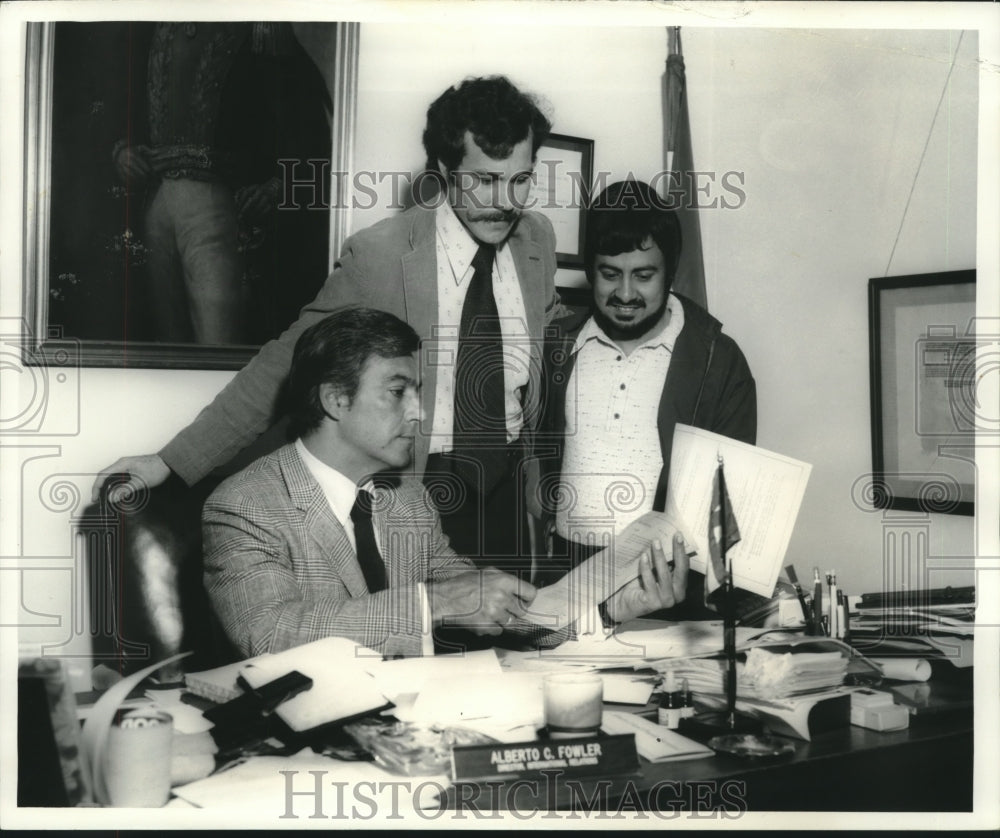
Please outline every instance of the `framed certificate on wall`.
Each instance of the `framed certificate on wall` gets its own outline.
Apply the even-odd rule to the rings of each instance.
[[[872,503],[876,508],[972,515],[974,510],[975,466],[974,452],[976,427],[987,421],[977,400],[977,347],[983,338],[977,334],[975,313],[976,275],[974,269],[950,272],[870,279],[869,288],[873,478]]]
[[[586,210],[589,201],[593,171],[593,140],[551,133],[537,153],[533,186],[528,198],[526,207],[542,213],[552,222],[555,231],[557,263],[560,268],[584,269],[583,253]]]

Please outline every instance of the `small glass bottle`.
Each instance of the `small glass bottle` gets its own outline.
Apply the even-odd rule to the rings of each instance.
[[[695,716],[695,709],[692,694],[690,690],[688,679],[684,678],[682,681],[682,696],[681,719],[687,719]]]
[[[682,697],[676,689],[675,676],[672,671],[668,671],[662,685],[658,711],[658,723],[670,729],[676,730],[679,726],[682,712]]]

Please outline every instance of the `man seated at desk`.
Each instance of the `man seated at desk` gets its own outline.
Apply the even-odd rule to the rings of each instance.
[[[547,508],[553,555],[536,580],[546,584],[566,572],[647,511],[664,511],[675,424],[681,422],[752,444],[756,441],[756,388],[747,363],[737,344],[721,331],[721,323],[696,304],[670,290],[681,254],[681,231],[676,215],[647,183],[631,180],[610,184],[594,201],[586,217],[585,268],[593,293],[592,311],[560,322],[561,333],[547,348],[545,415],[543,435],[559,454],[540,458],[542,480],[539,496]],[[661,616],[675,618],[709,616],[697,610],[704,599],[699,585],[692,585],[685,608]],[[619,600],[608,599],[606,617],[620,622],[633,615],[618,610]],[[704,576],[692,572],[692,582]]]
[[[244,656],[278,651],[330,635],[342,635],[388,655],[433,653],[432,628],[447,623],[485,636],[513,630],[528,640],[545,632],[520,620],[535,594],[533,585],[493,568],[479,569],[451,549],[429,494],[418,479],[398,474],[409,465],[421,418],[417,361],[418,337],[411,327],[391,314],[364,308],[346,308],[304,331],[295,348],[286,392],[297,440],[258,460],[220,486],[207,500],[203,513],[206,591],[229,639]],[[615,595],[636,615],[683,600],[687,569],[683,548],[675,547],[675,570],[669,570],[663,551],[655,545],[641,575]],[[566,635],[549,634],[548,641],[557,642]]]

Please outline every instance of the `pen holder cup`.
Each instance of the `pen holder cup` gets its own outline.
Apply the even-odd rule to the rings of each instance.
[[[167,802],[170,793],[173,726],[172,718],[169,714],[148,710],[134,710],[123,714],[113,722],[108,736],[105,778],[110,804],[115,807],[161,807]]]

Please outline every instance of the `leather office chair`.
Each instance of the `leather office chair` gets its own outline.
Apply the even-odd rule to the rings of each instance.
[[[86,534],[90,616],[96,680],[114,680],[114,673],[126,675],[185,650],[194,654],[157,672],[160,682],[179,681],[184,671],[198,671],[237,659],[215,621],[202,580],[201,510],[205,499],[218,481],[205,481],[190,489],[177,478],[114,503],[109,500],[110,490],[124,482],[126,475],[112,475],[103,485],[98,502],[88,507],[78,525]],[[102,664],[104,679],[97,678]]]

